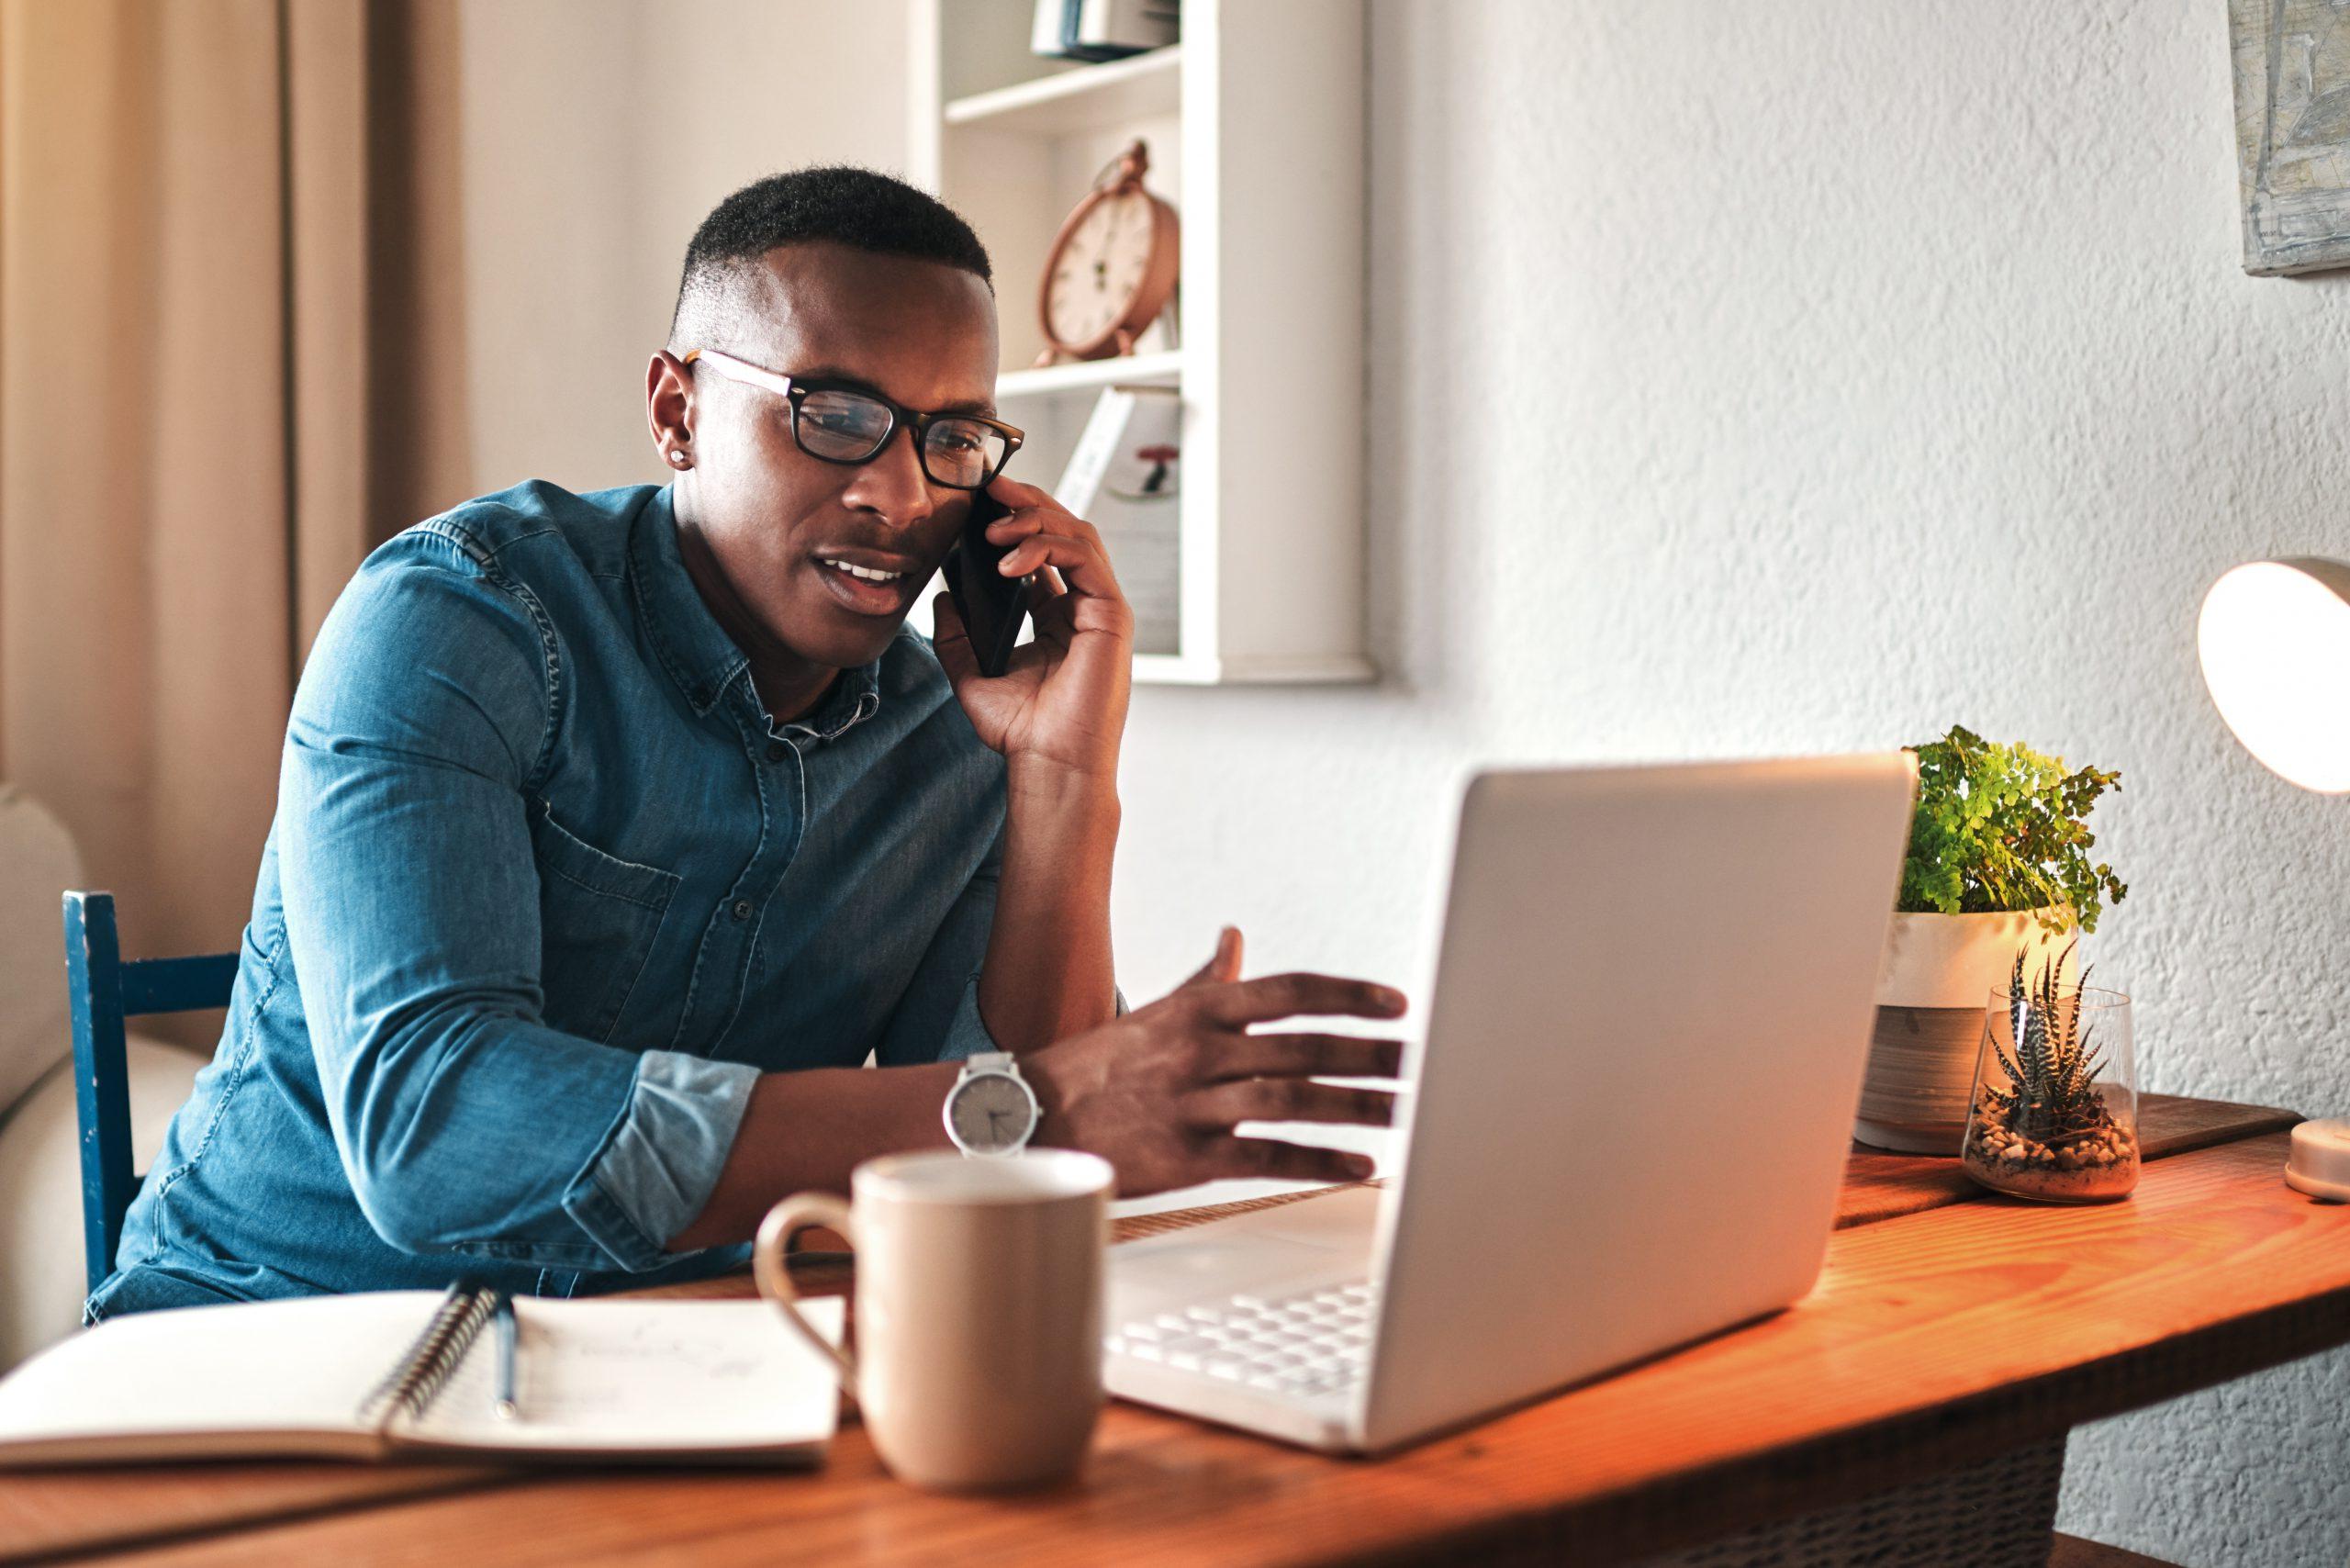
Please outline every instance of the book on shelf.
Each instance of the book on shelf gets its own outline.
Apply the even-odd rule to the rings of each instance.
[[[1180,0],[1036,0],[1032,27],[1031,50],[1038,56],[1099,62],[1121,59],[1180,41]]]

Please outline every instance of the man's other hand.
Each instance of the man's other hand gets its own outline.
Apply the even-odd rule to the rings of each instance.
[[[1221,1178],[1265,1178],[1330,1182],[1361,1180],[1371,1171],[1367,1156],[1235,1134],[1242,1121],[1302,1121],[1371,1126],[1390,1126],[1396,1098],[1392,1092],[1315,1082],[1317,1078],[1394,1079],[1401,1066],[1401,1041],[1307,1032],[1252,1032],[1252,1027],[1302,1015],[1391,1019],[1406,1010],[1401,992],[1366,981],[1301,972],[1239,980],[1240,933],[1227,927],[1210,963],[1168,996],[1096,1028],[1023,1057],[1022,1067],[1044,1110],[1035,1142],[1091,1151],[1113,1163],[1120,1196],[1132,1197]]]

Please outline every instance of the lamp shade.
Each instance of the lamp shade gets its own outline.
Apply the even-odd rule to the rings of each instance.
[[[2294,784],[2328,794],[2350,791],[2350,566],[2322,558],[2300,557],[2248,563],[2225,573],[2208,592],[2199,620],[2199,649],[2204,677],[2217,709],[2243,745],[2265,766]]]

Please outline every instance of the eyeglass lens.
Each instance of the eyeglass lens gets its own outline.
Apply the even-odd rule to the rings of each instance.
[[[888,405],[852,391],[821,389],[809,392],[799,403],[796,437],[811,454],[834,462],[861,463],[876,455],[894,431],[895,416]],[[1001,431],[979,420],[948,417],[931,421],[923,436],[922,464],[935,484],[970,489],[983,484],[1009,455],[1007,440]]]

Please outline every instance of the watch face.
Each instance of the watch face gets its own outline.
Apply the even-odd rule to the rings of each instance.
[[[1028,1132],[1034,1116],[1033,1103],[1024,1085],[1004,1072],[982,1072],[963,1080],[952,1096],[949,1109],[950,1126],[957,1137],[966,1148],[981,1150],[1006,1149],[1019,1143]]]

